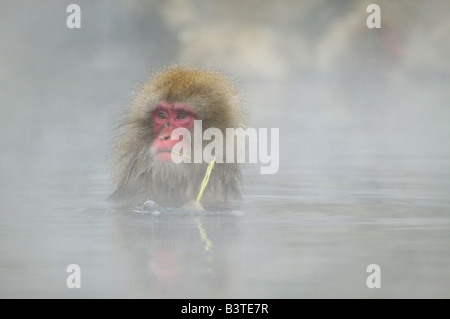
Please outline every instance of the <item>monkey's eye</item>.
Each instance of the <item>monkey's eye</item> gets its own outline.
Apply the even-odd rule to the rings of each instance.
[[[166,115],[162,112],[158,112],[157,117],[160,119],[165,119],[166,117]]]
[[[187,115],[185,114],[187,113],[181,112],[179,113],[178,114],[176,118],[177,119],[182,119],[186,118]]]

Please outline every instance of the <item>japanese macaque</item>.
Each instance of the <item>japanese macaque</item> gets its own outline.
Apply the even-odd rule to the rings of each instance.
[[[223,134],[225,143],[226,128],[245,128],[245,114],[234,89],[226,78],[215,71],[175,65],[153,74],[149,83],[142,85],[135,99],[130,106],[128,116],[119,127],[120,132],[115,142],[113,170],[117,189],[110,197],[123,203],[139,205],[150,199],[163,206],[180,206],[189,202],[195,202],[208,166],[207,162],[197,163],[177,163],[173,161],[173,146],[183,140],[184,135],[174,139],[171,133],[177,128],[186,128],[193,140],[194,121],[201,120],[203,133],[207,128],[218,128]],[[201,199],[201,203],[214,205],[225,202],[234,201],[241,198],[241,167],[235,160],[234,163],[216,163]],[[212,141],[202,141],[203,147]],[[194,155],[193,144],[190,154]]]

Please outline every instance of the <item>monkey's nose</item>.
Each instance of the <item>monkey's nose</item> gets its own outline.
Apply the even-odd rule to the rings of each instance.
[[[167,140],[171,137],[169,135],[165,134],[164,135],[160,135],[158,138],[161,140]]]

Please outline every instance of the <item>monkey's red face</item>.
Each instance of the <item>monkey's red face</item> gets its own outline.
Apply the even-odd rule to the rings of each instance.
[[[177,128],[185,128],[189,130],[193,125],[196,118],[194,111],[185,103],[170,103],[161,101],[157,104],[153,113],[153,125],[156,137],[152,145],[152,150],[157,161],[172,161],[171,154],[172,147],[182,139],[182,135],[179,140],[177,139],[171,139],[172,131]]]

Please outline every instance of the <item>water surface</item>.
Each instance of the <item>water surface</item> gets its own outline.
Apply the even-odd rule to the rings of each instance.
[[[0,297],[53,298],[131,298],[356,298],[450,297],[450,108],[448,50],[439,39],[446,39],[441,17],[446,1],[430,9],[424,0],[417,24],[408,23],[403,8],[386,15],[385,33],[371,33],[364,27],[351,27],[359,11],[356,1],[327,12],[324,1],[278,4],[275,11],[270,4],[261,7],[258,15],[240,19],[241,7],[230,9],[217,4],[204,7],[168,2],[168,6],[151,2],[146,7],[133,2],[80,2],[83,12],[82,30],[65,29],[66,7],[51,2],[3,1],[0,7],[1,68],[0,131]],[[245,195],[240,206],[232,210],[197,213],[182,211],[154,213],[136,207],[118,208],[104,200],[114,189],[109,177],[110,144],[122,110],[136,82],[145,80],[151,68],[184,59],[199,64],[207,51],[210,61],[234,75],[242,91],[252,126],[280,128],[280,168],[276,175],[259,175],[259,165],[247,165],[244,174]],[[81,268],[81,289],[68,289],[66,266],[77,263]],[[381,289],[369,289],[366,284],[368,264],[381,266]],[[235,55],[215,39],[227,38]],[[229,21],[240,27],[236,34]],[[382,10],[394,10],[386,2]],[[343,30],[339,38],[334,30]]]

